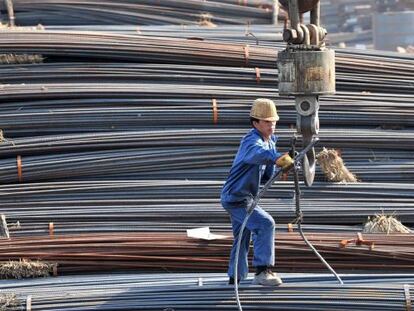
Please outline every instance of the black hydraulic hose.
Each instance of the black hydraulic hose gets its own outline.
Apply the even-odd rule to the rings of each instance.
[[[237,303],[239,311],[242,311],[242,308],[239,296],[238,287],[238,259],[239,255],[242,236],[244,230],[246,226],[248,220],[254,210],[258,204],[258,203],[262,197],[268,190],[276,180],[280,174],[280,173],[284,171],[283,169],[279,169],[273,176],[270,180],[266,182],[266,183],[254,199],[250,207],[247,208],[247,214],[243,222],[239,232],[237,245],[236,249],[235,260],[234,283],[234,289]],[[293,166],[296,167],[298,166],[308,151],[312,149],[319,140],[317,137],[314,137],[310,143],[294,158],[294,162]]]

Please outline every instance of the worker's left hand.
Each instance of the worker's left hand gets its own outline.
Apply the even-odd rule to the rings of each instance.
[[[289,154],[290,153],[286,153],[284,154],[276,160],[276,165],[281,168],[285,171],[288,170],[293,166],[294,162],[294,161]]]

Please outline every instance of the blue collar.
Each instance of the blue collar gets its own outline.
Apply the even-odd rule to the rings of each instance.
[[[263,136],[262,138],[261,134],[256,128],[252,128],[252,132],[259,136],[264,142]],[[278,136],[276,136],[273,134],[272,133],[271,139],[274,143],[275,142],[278,140]]]

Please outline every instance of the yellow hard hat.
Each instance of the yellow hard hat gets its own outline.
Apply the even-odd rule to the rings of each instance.
[[[277,113],[276,107],[273,101],[269,99],[263,98],[259,98],[254,101],[250,114],[250,117],[261,120],[268,121],[278,121],[279,117]]]

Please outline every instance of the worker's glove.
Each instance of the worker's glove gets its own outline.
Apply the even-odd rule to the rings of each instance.
[[[276,160],[276,165],[282,169],[283,171],[287,171],[291,168],[293,167],[294,161],[290,155],[288,154],[290,153],[286,153],[284,154]]]

